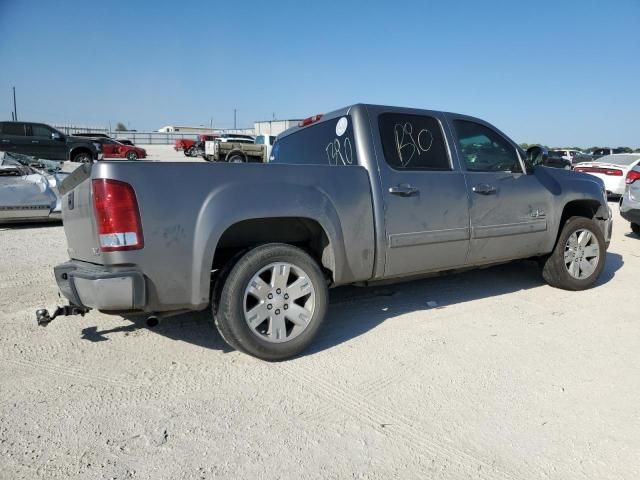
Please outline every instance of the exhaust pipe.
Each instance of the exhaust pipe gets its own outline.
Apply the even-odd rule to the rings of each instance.
[[[147,327],[152,328],[156,327],[160,322],[160,320],[157,316],[153,315],[150,316],[146,318],[146,323]]]

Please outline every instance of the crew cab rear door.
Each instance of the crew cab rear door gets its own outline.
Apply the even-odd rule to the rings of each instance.
[[[548,243],[548,232],[547,213],[551,212],[552,194],[539,180],[536,175],[526,173],[515,144],[490,125],[479,120],[450,114],[449,119],[454,138],[454,145],[467,179],[468,194],[470,199],[470,214],[471,234],[468,264],[475,265],[540,255]]]
[[[464,265],[469,245],[469,221],[468,196],[463,173],[452,157],[446,138],[441,114],[434,112],[370,107],[369,112],[373,130],[380,134],[373,136],[380,176],[384,207],[386,250],[384,277],[390,277],[452,268]]]

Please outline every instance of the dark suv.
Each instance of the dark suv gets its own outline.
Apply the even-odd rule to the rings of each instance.
[[[7,122],[0,122],[0,151],[5,151],[31,155],[42,159],[61,160],[70,160],[76,162],[89,162],[102,159],[102,150],[100,144],[90,139],[65,135],[50,126],[41,123],[21,122]]]

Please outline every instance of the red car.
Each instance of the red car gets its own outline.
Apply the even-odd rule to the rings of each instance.
[[[136,160],[142,158],[146,158],[146,151],[139,147],[131,145],[126,145],[110,138],[95,138],[94,140],[102,145],[102,150],[104,158],[125,158],[129,160]]]

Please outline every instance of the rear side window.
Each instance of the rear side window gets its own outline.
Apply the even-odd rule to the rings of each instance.
[[[25,130],[25,126],[23,123],[9,122],[1,124],[1,133],[6,135],[21,136],[26,136]]]
[[[269,163],[292,164],[307,164],[341,166],[357,165],[357,161],[351,116],[342,116],[342,117],[329,120],[307,126],[292,134],[286,136],[276,141],[273,147]]]
[[[439,121],[433,117],[428,116],[386,113],[379,116],[379,126],[384,155],[387,163],[393,168],[399,170],[432,170],[439,171],[452,170]]]

